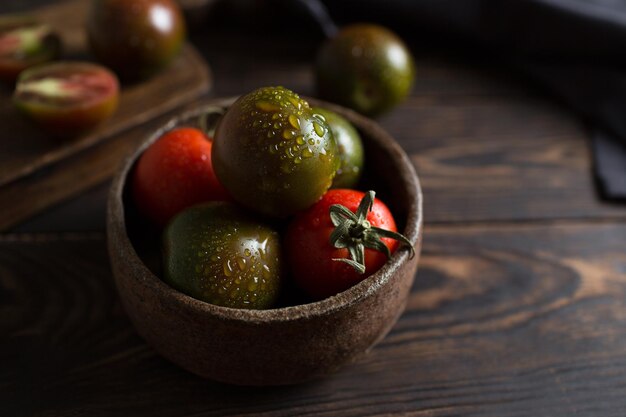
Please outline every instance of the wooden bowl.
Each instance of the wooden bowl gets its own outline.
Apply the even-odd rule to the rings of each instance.
[[[183,114],[156,131],[123,163],[113,182],[108,201],[107,229],[109,253],[116,285],[124,307],[139,334],[164,357],[197,375],[228,383],[244,385],[271,385],[292,384],[331,373],[340,366],[357,358],[385,336],[403,311],[417,269],[422,229],[422,197],[418,179],[409,158],[396,142],[374,122],[349,110],[308,98],[311,105],[326,107],[344,116],[360,131],[365,147],[367,174],[358,188],[375,190],[380,198],[387,203],[397,221],[399,230],[415,244],[417,255],[410,259],[408,250],[398,250],[380,270],[355,286],[337,295],[320,301],[265,310],[232,309],[213,305],[192,298],[170,287],[160,279],[159,235],[137,215],[128,191],[128,178],[136,161],[143,151],[165,132],[178,125],[196,125],[203,108]],[[209,106],[229,105],[233,99],[210,101]]]

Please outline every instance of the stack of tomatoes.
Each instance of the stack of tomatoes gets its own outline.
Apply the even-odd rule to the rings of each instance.
[[[212,139],[195,127],[180,127],[166,133],[142,154],[133,173],[132,187],[135,203],[139,211],[156,225],[163,228],[164,280],[175,288],[195,298],[226,307],[262,309],[274,307],[287,281],[292,280],[313,300],[334,295],[359,282],[380,268],[399,243],[412,244],[396,232],[396,225],[389,209],[370,192],[353,190],[363,169],[363,147],[358,132],[347,120],[329,110],[313,108],[295,93],[282,87],[268,87],[256,90],[240,98],[220,117]]]

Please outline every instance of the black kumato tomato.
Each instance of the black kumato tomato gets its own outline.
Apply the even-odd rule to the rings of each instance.
[[[359,133],[350,122],[338,114],[327,109],[317,107],[313,108],[314,113],[322,116],[328,125],[338,146],[338,153],[340,160],[340,166],[333,181],[332,188],[352,188],[357,184],[363,171],[364,159],[364,151],[362,142]]]
[[[266,87],[254,91],[238,99],[221,118],[215,133],[212,157],[214,169],[218,178],[234,199],[246,206],[269,216],[282,217],[295,213],[312,205],[329,189],[340,163],[337,146],[328,126],[322,117],[314,113],[308,103],[293,92],[282,87]]]
[[[149,77],[167,66],[180,51],[186,35],[186,30],[183,15],[177,3],[173,0],[93,0],[87,22],[87,31],[89,43],[93,53],[98,60],[112,69],[124,80],[134,81]]]
[[[410,52],[400,38],[386,28],[371,24],[354,24],[344,28],[333,38],[328,40],[319,50],[316,63],[316,79],[318,92],[323,98],[351,108],[365,115],[374,116],[385,112],[403,100],[409,93],[415,79],[415,64]]]
[[[276,301],[280,290],[282,270],[282,265],[279,234],[271,228],[253,219],[233,204],[222,202],[213,202],[188,208],[173,218],[163,234],[164,274],[165,282],[180,291],[197,299],[217,305],[234,308],[263,309],[272,307]]]

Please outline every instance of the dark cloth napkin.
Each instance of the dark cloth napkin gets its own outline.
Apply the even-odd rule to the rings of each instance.
[[[361,20],[378,21],[406,33],[430,31],[431,36],[441,36],[459,43],[471,43],[475,46],[492,50],[549,89],[589,124],[594,158],[594,169],[600,195],[607,200],[626,201],[626,0],[324,0],[333,17],[342,23]]]

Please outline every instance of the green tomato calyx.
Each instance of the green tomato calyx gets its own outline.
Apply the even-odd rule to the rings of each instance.
[[[366,270],[365,263],[365,247],[385,253],[388,259],[391,255],[390,250],[380,238],[389,238],[397,240],[402,244],[409,247],[411,259],[415,254],[413,243],[400,233],[390,231],[374,226],[366,219],[367,215],[372,209],[375,197],[375,192],[370,190],[365,194],[358,207],[355,214],[344,206],[339,204],[332,205],[329,210],[331,221],[335,228],[330,236],[330,242],[333,247],[340,249],[345,248],[349,251],[350,259],[342,258],[333,258],[333,261],[338,261],[346,263],[351,266],[360,274],[364,274]]]

